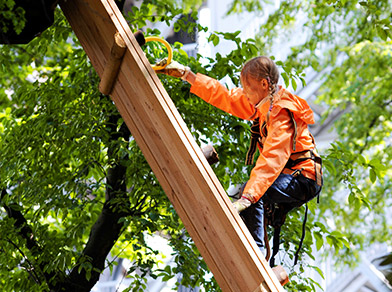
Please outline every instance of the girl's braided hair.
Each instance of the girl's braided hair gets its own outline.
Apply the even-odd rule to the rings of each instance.
[[[249,77],[257,81],[261,81],[263,79],[267,79],[269,86],[269,96],[272,106],[273,100],[273,96],[278,90],[277,84],[279,80],[279,71],[275,63],[269,58],[265,56],[260,56],[251,59],[247,61],[241,71],[241,75],[246,81]]]

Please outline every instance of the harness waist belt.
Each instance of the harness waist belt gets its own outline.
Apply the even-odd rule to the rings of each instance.
[[[315,180],[318,185],[322,187],[322,163],[321,158],[318,154],[315,149],[313,150],[307,150],[302,152],[294,153],[291,155],[285,167],[282,172],[282,173],[294,175],[302,173],[305,177]],[[307,171],[304,171],[300,169],[292,169],[293,167],[302,162],[309,159],[310,159],[314,161],[315,167],[315,175]]]

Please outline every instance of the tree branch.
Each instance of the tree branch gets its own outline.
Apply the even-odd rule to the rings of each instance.
[[[16,204],[6,204],[2,202],[7,193],[6,189],[2,189],[0,200],[6,212],[8,217],[15,220],[14,226],[18,233],[26,242],[26,248],[31,252],[35,259],[37,258],[41,258],[42,254],[42,248],[35,239],[32,229],[31,229],[21,211],[18,210],[19,206]],[[39,268],[41,276],[43,276],[46,282],[49,283],[57,274],[53,272],[42,272],[46,269],[44,269],[49,263],[48,261],[42,260],[35,267],[27,258],[18,246],[14,242],[9,241],[22,255],[35,272]],[[34,272],[39,283],[43,282],[42,281],[37,273]]]
[[[30,269],[26,269],[29,274],[30,274],[33,279],[37,284],[41,284],[41,280],[40,280],[38,275],[35,270],[34,266],[27,257],[21,249],[13,241],[8,238],[7,239],[7,240],[10,244],[14,246],[16,250],[18,250],[20,254],[21,254],[23,258],[31,268]]]

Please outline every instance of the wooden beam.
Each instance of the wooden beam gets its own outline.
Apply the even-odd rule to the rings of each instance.
[[[284,291],[243,222],[233,207],[225,191],[209,165],[200,148],[193,138],[187,127],[134,37],[121,13],[113,0],[61,0],[61,7],[98,74],[102,77],[113,43],[113,35],[118,31],[126,45],[126,50],[119,68],[117,79],[111,92],[111,97],[155,174],[167,196],[168,196],[207,264],[214,275],[222,290],[235,292],[242,291]]]

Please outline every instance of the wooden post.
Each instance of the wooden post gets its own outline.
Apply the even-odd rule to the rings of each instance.
[[[105,66],[104,70],[99,87],[100,92],[106,95],[110,94],[117,77],[122,60],[123,57],[126,50],[126,45],[120,34],[117,31],[114,36],[114,41],[111,50],[109,60]],[[140,46],[145,45],[145,39],[143,34],[140,30],[134,34],[135,38]]]
[[[110,56],[106,65],[105,66],[101,81],[99,85],[99,89],[103,94],[108,95],[111,91],[118,74],[119,68],[121,64],[123,56],[126,50],[126,45],[120,34],[117,31],[114,36],[114,41],[111,49]]]
[[[118,31],[126,45],[126,50],[119,68],[117,78],[110,95],[169,199],[172,203],[218,283],[224,292],[243,292],[265,291],[280,292],[284,291],[243,222],[233,207],[226,193],[191,134],[182,118],[141,49],[124,18],[113,0],[61,0],[60,5],[99,76],[103,77],[113,43],[113,35]]]

